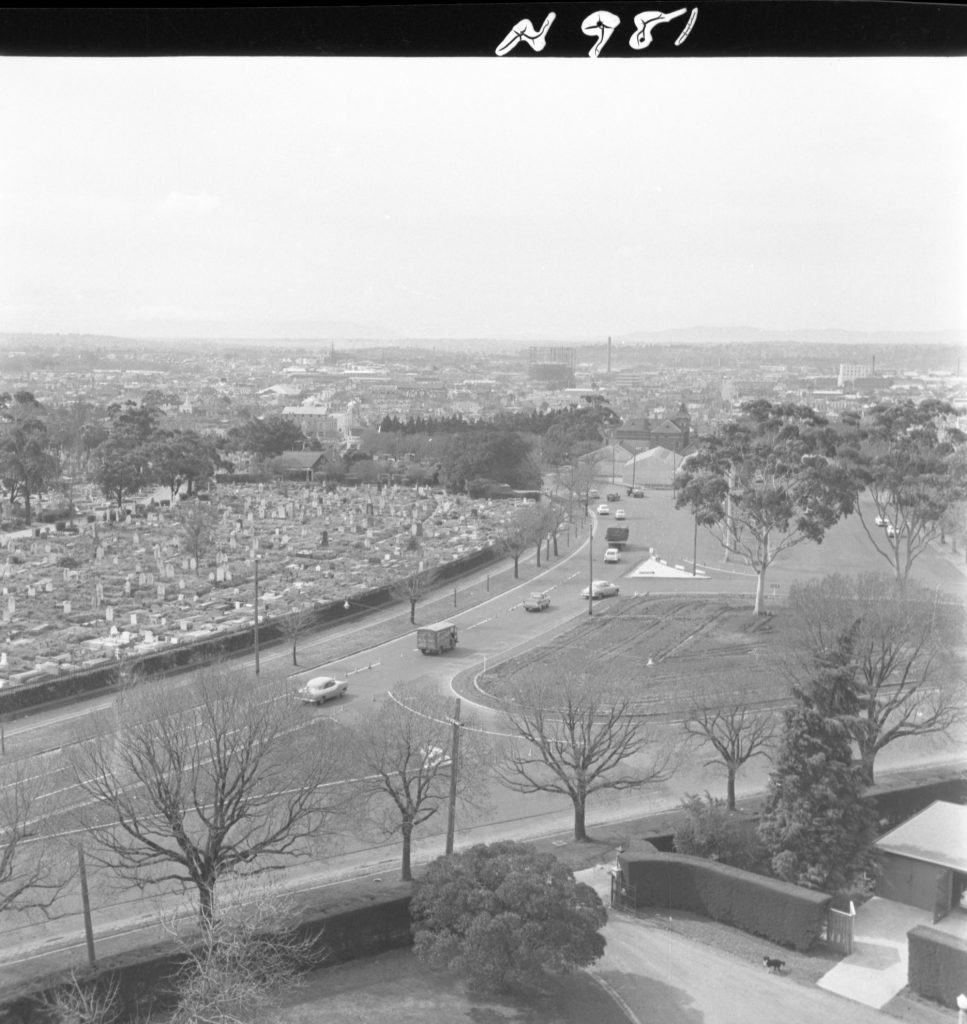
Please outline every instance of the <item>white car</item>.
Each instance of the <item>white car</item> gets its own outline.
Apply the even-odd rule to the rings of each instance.
[[[886,517],[880,516],[875,517],[875,525],[878,527],[885,527],[889,525],[889,521]]]
[[[604,563],[618,563],[620,560],[620,554],[619,549],[611,547],[606,550],[604,556]]]
[[[620,593],[617,585],[607,580],[594,580],[591,584],[590,589],[592,601],[598,599],[611,596],[616,596]],[[589,588],[585,586],[581,596],[586,600],[589,596]]]
[[[610,508],[608,504],[604,503],[599,504],[596,511],[599,516],[606,516],[610,515]]]
[[[626,513],[624,509],[619,507],[615,512],[615,520],[626,520]]]
[[[422,756],[422,764],[425,769],[432,769],[438,767],[448,767],[451,763],[451,758],[445,754],[444,750],[438,746],[432,745],[419,748]]]
[[[316,677],[309,680],[297,693],[298,697],[305,703],[312,703],[317,705],[324,704],[327,700],[344,696],[348,689],[348,682],[338,680],[332,677]]]

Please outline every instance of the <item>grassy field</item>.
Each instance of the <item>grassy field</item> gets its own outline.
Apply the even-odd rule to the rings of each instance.
[[[790,615],[783,609],[756,619],[741,600],[712,597],[655,597],[621,598],[609,605],[600,601],[599,611],[543,647],[499,664],[479,678],[480,688],[498,702],[511,696],[518,686],[565,677],[585,679],[626,679],[638,688],[642,712],[658,715],[680,715],[694,702],[724,704],[739,701],[746,705],[768,705],[785,698],[789,687],[788,666],[797,645]]]

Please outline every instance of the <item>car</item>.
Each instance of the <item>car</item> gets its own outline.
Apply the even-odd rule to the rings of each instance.
[[[626,513],[624,509],[619,507],[615,511],[615,520],[626,520]]]
[[[446,755],[442,748],[434,745],[420,747],[420,752],[422,756],[422,766],[427,769],[432,769],[438,767],[448,767],[452,762],[450,757]]]
[[[617,585],[607,580],[593,580],[590,587],[585,587],[581,596],[586,600],[589,596],[589,588],[592,600],[612,596],[616,596],[620,593]]]
[[[588,491],[588,495],[589,499],[599,499],[600,495],[598,491],[592,488]]]
[[[524,609],[529,612],[539,612],[550,606],[550,598],[548,592],[533,592],[524,600],[523,605]]]
[[[887,537],[892,539],[898,536],[902,531],[902,527],[898,527],[894,524],[888,522],[886,526],[886,531]]]
[[[618,548],[610,547],[605,551],[604,558],[604,563],[618,563],[620,560],[620,553]]]
[[[890,525],[889,521],[886,517],[880,516],[875,517],[875,525],[878,527],[886,527]]]
[[[611,502],[615,502],[620,499],[620,495],[616,492],[609,492],[606,496],[607,501]]]
[[[631,496],[634,498],[644,498],[645,494],[644,489],[639,487],[634,487],[631,492]]]
[[[348,689],[348,682],[325,676],[311,678],[297,693],[298,697],[305,703],[322,704],[328,700],[344,696]]]
[[[603,503],[598,505],[596,511],[599,516],[606,516],[610,515],[610,509],[609,504]]]

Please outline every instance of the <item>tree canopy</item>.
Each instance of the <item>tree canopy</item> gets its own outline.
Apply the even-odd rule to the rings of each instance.
[[[676,508],[689,507],[701,525],[708,527],[728,551],[742,554],[757,574],[754,614],[763,613],[767,570],[781,552],[806,540],[820,544],[827,530],[856,507],[856,489],[849,473],[836,458],[836,435],[825,419],[806,406],[773,404],[762,400],[744,404],[742,418],[726,424],[718,434],[701,440],[697,451],[685,460],[678,476]]]
[[[516,984],[539,984],[546,971],[566,973],[575,968],[590,965],[603,955],[606,941],[600,933],[608,916],[595,890],[575,880],[572,871],[552,856],[520,843],[504,842],[476,847],[432,862],[417,886],[411,905],[415,954],[433,966],[445,968],[466,977],[470,989],[501,990]]]

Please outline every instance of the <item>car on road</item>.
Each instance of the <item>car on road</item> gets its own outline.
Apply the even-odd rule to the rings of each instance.
[[[597,506],[596,513],[600,516],[606,516],[610,515],[610,508],[608,504],[602,503]]]
[[[523,605],[524,609],[529,612],[540,612],[550,606],[550,598],[548,592],[533,592],[524,600]]]
[[[898,527],[893,524],[888,522],[886,526],[886,533],[887,537],[892,539],[898,536],[902,531],[902,527]]]
[[[598,491],[592,488],[588,492],[588,499],[599,499],[600,495]]]
[[[298,697],[304,702],[319,705],[324,703],[328,700],[344,696],[348,689],[348,681],[338,680],[332,677],[321,676],[310,679],[297,693]]]
[[[608,502],[615,502],[620,500],[620,495],[616,492],[610,492],[605,495]]]
[[[615,511],[615,520],[622,520],[626,519],[626,513],[624,509],[619,507]]]
[[[620,560],[620,553],[618,548],[610,547],[605,551],[604,558],[604,563],[618,563]]]
[[[619,589],[617,585],[607,580],[594,580],[589,587],[585,587],[581,596],[586,600],[589,596],[589,589],[592,600],[619,595]]]
[[[882,516],[877,516],[875,519],[875,525],[878,527],[885,527],[889,525],[889,520]]]
[[[636,487],[631,490],[631,496],[634,498],[645,498],[644,488]]]

